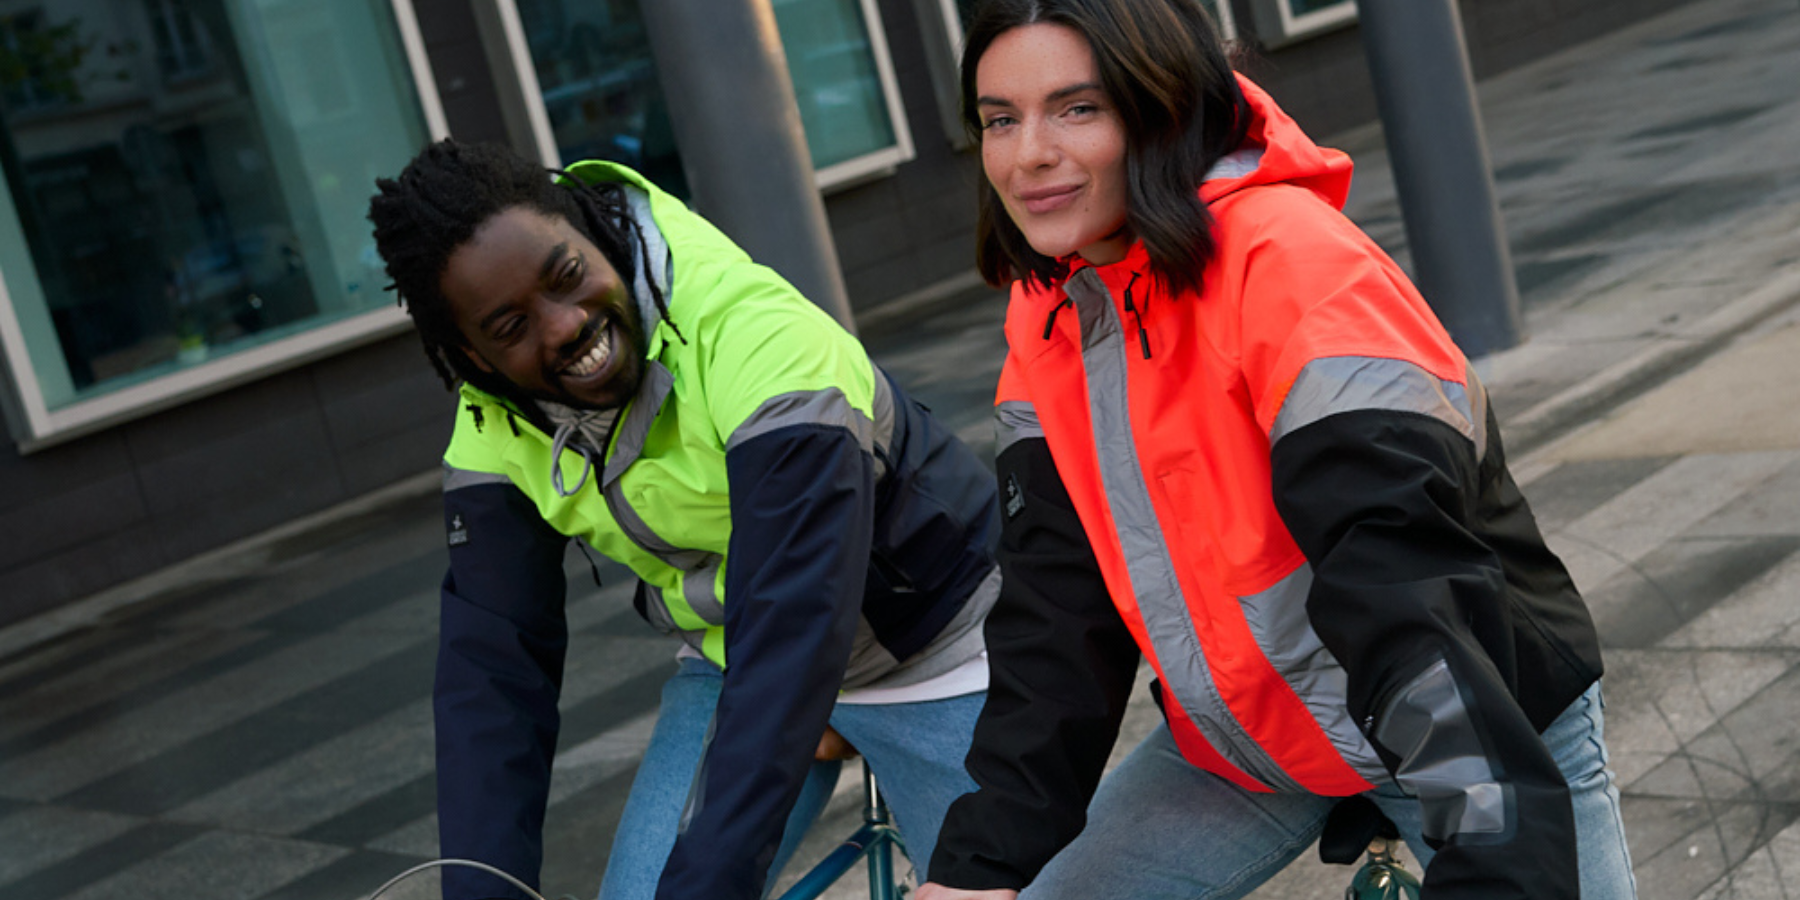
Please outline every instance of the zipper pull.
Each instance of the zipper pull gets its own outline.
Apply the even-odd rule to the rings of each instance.
[[[1136,275],[1134,274],[1131,282],[1124,291],[1124,307],[1126,311],[1132,314],[1136,323],[1143,358],[1148,360],[1152,357],[1146,331],[1143,326],[1141,313],[1135,307],[1131,295],[1131,288],[1135,283]]]
[[[1073,300],[1065,296],[1062,300],[1053,306],[1047,316],[1042,338],[1047,341],[1051,338],[1054,328],[1054,323],[1057,315],[1062,308],[1073,305]]]

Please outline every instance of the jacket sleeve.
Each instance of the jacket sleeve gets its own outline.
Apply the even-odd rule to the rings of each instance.
[[[1002,572],[1002,591],[984,626],[990,667],[989,693],[965,765],[979,788],[951,805],[928,870],[931,881],[961,889],[1020,889],[1030,882],[1047,862],[1084,828],[1087,809],[1118,735],[1139,661],[1138,649],[1110,599],[1089,544],[1042,436],[1029,436],[1005,445],[996,462],[1004,512],[998,556]]]
[[[1473,443],[1462,432],[1431,416],[1385,409],[1359,409],[1324,417],[1280,438],[1272,450],[1274,500],[1293,536],[1314,568],[1307,610],[1316,631],[1347,672],[1348,707],[1399,784],[1422,803],[1424,839],[1438,851],[1426,872],[1425,891],[1434,898],[1576,898],[1578,891],[1573,815],[1566,781],[1514,694],[1511,676],[1477,639],[1477,634],[1509,633],[1505,577],[1498,557],[1470,528],[1481,475]]]
[[[659,899],[750,900],[759,897],[777,846],[835,702],[855,635],[869,560],[874,515],[873,458],[849,430],[821,424],[796,424],[769,431],[729,448],[726,459],[731,495],[732,529],[725,571],[725,679],[693,796],[656,892]]]
[[[482,861],[536,886],[542,859],[542,827],[559,724],[557,706],[568,635],[564,618],[565,582],[562,565],[567,539],[549,527],[521,491],[503,479],[478,476],[467,486],[446,485],[445,508],[450,564],[442,587],[439,648],[434,705],[436,734],[439,835],[442,856]],[[498,878],[463,866],[443,871],[443,893],[446,900],[524,896]]]

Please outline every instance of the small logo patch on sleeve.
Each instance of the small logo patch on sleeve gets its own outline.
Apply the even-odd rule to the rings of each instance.
[[[1016,474],[1009,474],[1004,486],[1005,498],[1005,513],[1009,520],[1017,517],[1024,510],[1025,502],[1023,492],[1018,482]]]
[[[460,514],[454,514],[449,526],[448,537],[448,545],[452,547],[462,546],[469,542],[469,533]]]

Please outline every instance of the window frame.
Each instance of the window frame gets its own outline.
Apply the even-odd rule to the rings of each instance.
[[[558,169],[566,165],[558,148],[515,0],[493,0],[477,4],[484,40],[490,42],[489,53],[510,61],[509,70],[497,86],[505,106],[517,109],[519,118],[506,123],[515,141],[522,140],[545,166]],[[813,168],[815,187],[824,195],[889,173],[917,156],[877,0],[858,0],[886,110],[895,137],[893,144],[828,166]]]
[[[25,342],[21,318],[4,278],[0,278],[0,353],[7,390],[0,390],[8,429],[22,455],[130,421],[404,332],[411,327],[408,315],[396,305],[358,313],[161,376],[52,409],[46,404],[38,375]],[[448,137],[447,119],[432,73],[412,0],[388,0],[430,140]],[[25,277],[37,278],[35,266]]]
[[[1251,0],[1251,7],[1259,40],[1270,49],[1277,49],[1355,24],[1358,18],[1357,0],[1343,0],[1328,8],[1297,15],[1293,13],[1289,0]]]

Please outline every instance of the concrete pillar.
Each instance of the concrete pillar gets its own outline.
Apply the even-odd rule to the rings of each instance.
[[[1358,0],[1361,30],[1388,147],[1418,287],[1466,354],[1476,358],[1517,345],[1523,337],[1517,289],[1497,202],[1459,16],[1455,0]]]
[[[810,158],[770,0],[655,0],[640,5],[696,208],[758,261],[778,271],[813,301],[854,332],[848,299]]]

